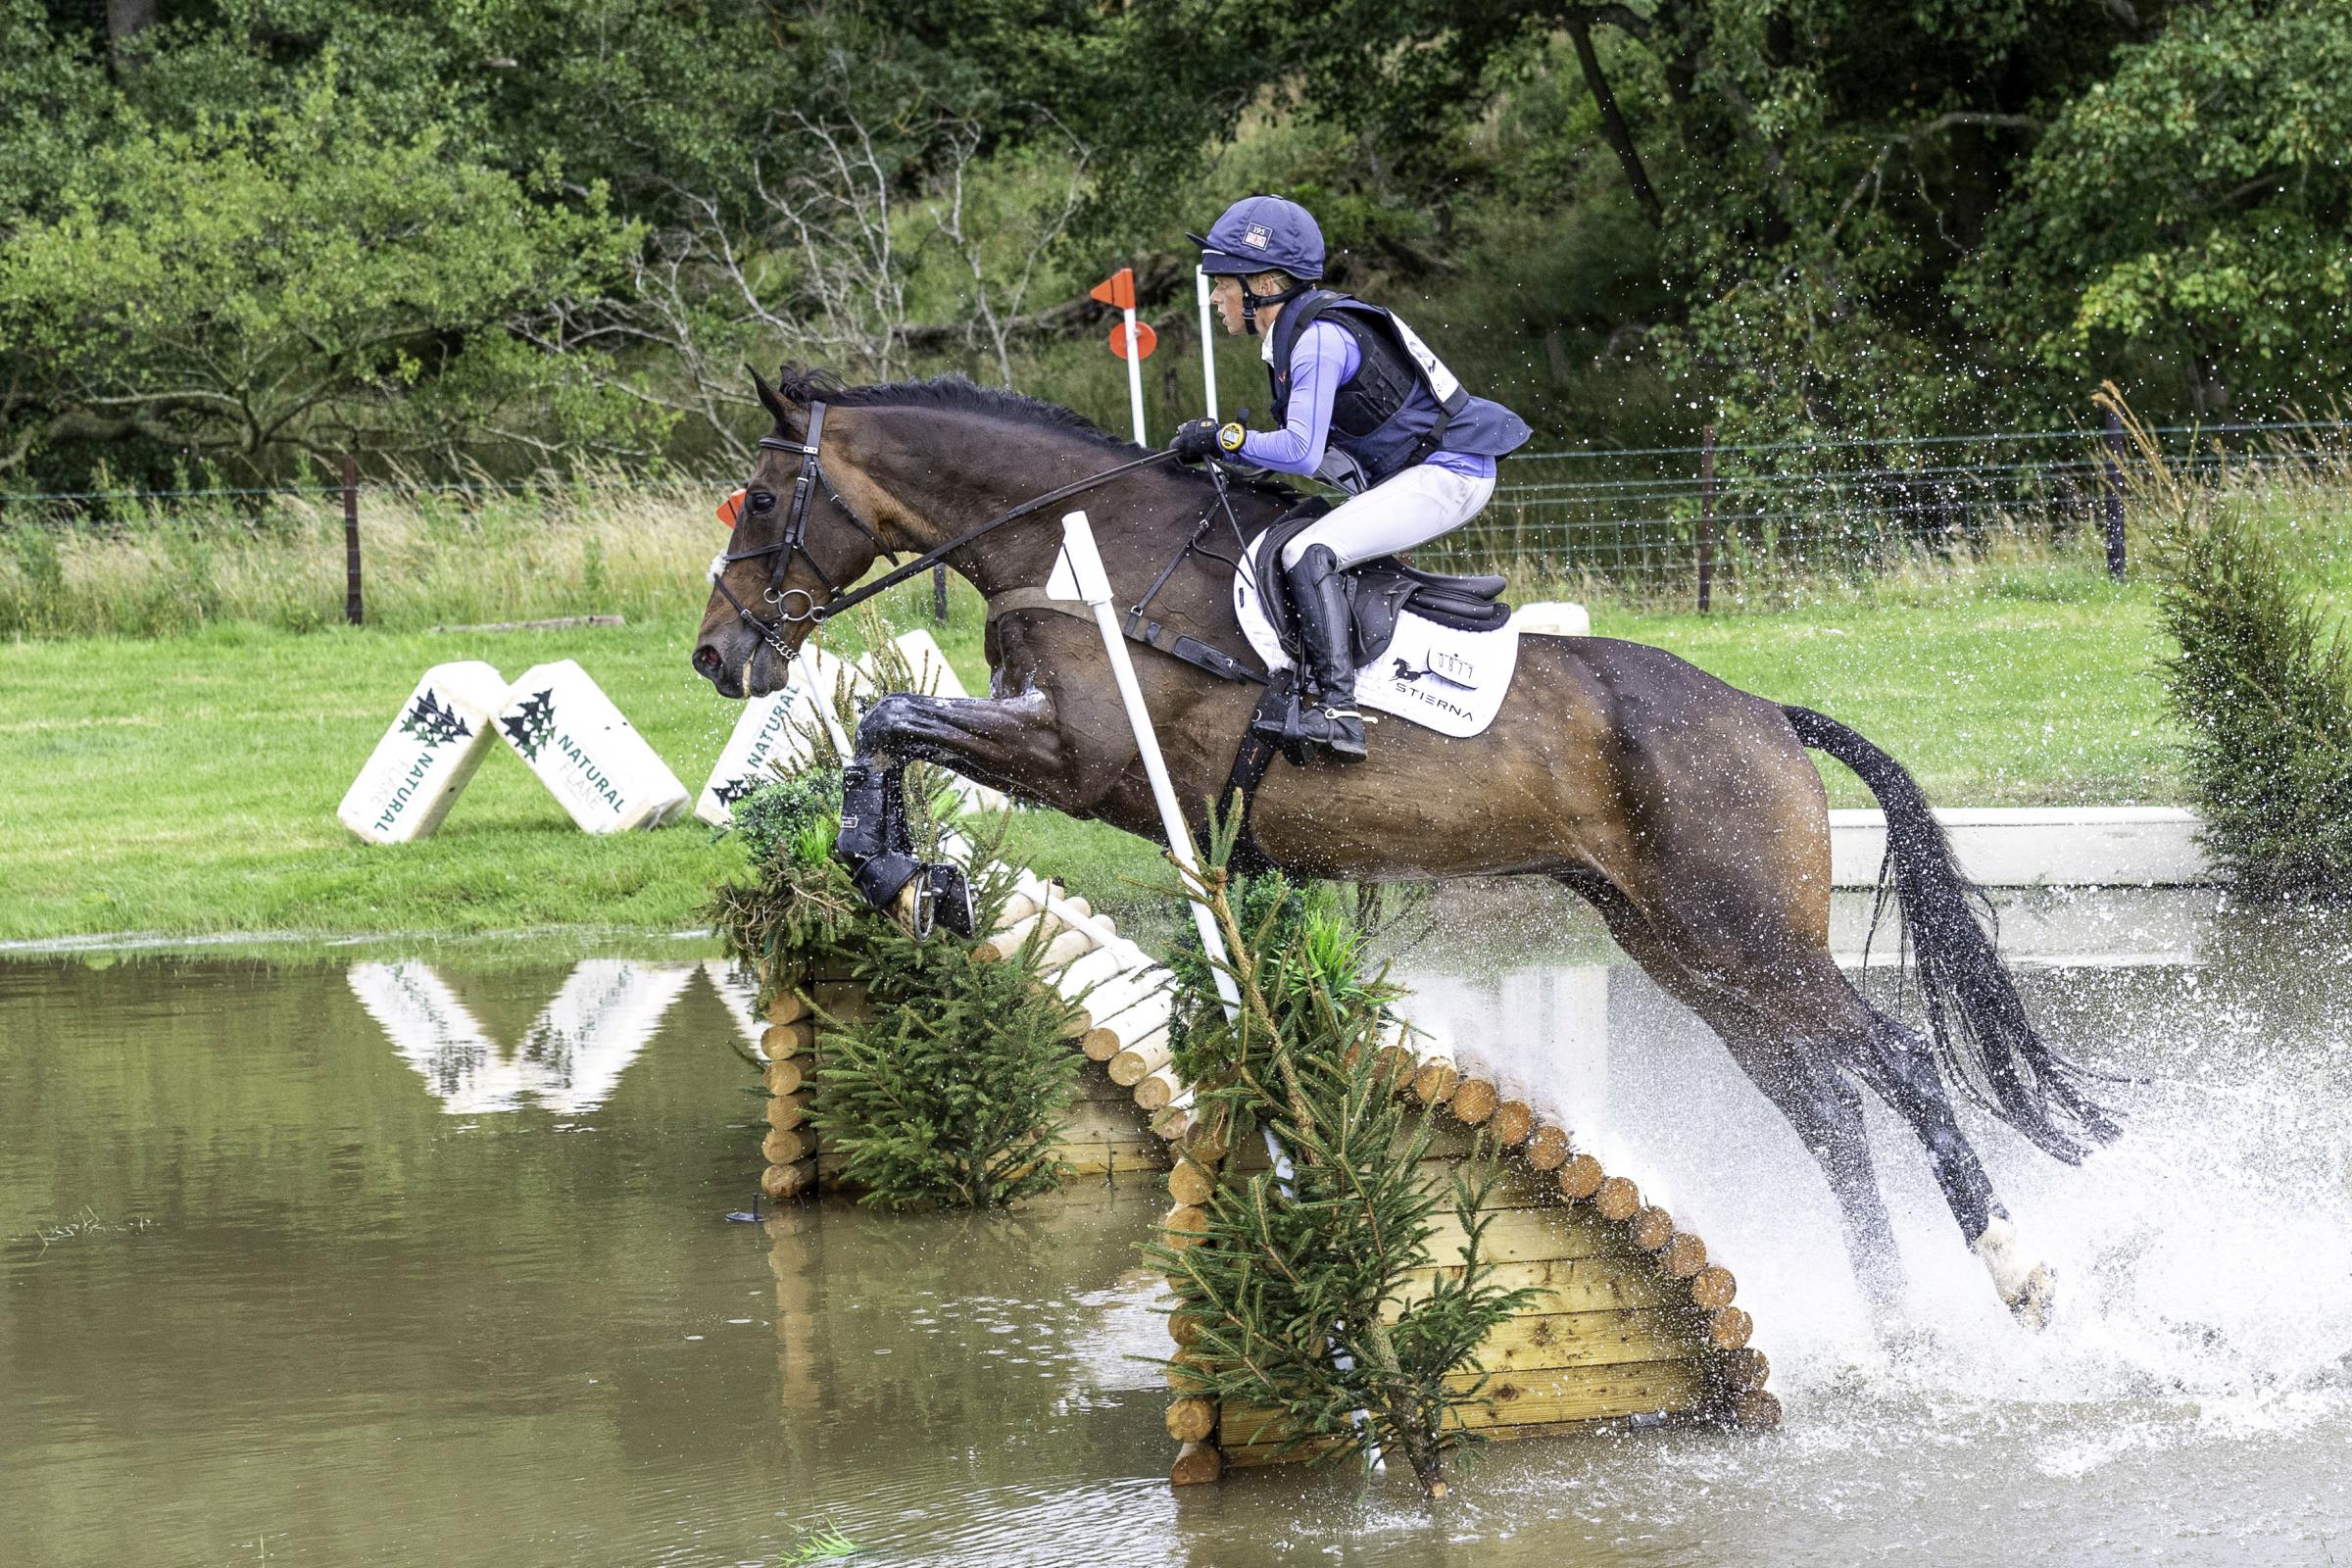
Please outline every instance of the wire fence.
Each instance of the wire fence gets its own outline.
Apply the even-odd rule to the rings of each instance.
[[[2127,471],[2140,459],[2125,452],[2120,430],[2015,431],[1536,453],[1504,460],[1491,506],[1469,525],[1413,554],[1417,564],[1438,569],[1501,570],[1519,579],[1585,584],[1620,598],[1706,605],[1713,596],[1769,599],[1795,588],[1983,564],[2122,575],[2128,567]],[[676,475],[653,478],[612,473],[505,481],[485,479],[358,484],[348,470],[340,483],[0,493],[0,535],[60,528],[122,532],[230,529],[296,540],[331,532],[357,557],[361,514],[388,507],[455,529],[592,517],[603,508],[701,507],[735,481]],[[2151,431],[2174,473],[2199,483],[2247,486],[2289,484],[2328,491],[2337,510],[2352,510],[2352,420],[2300,420],[2161,427]]]

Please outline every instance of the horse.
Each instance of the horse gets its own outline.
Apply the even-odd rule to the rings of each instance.
[[[1959,867],[1920,787],[1894,759],[1836,719],[1742,692],[1660,649],[1602,637],[1524,634],[1510,693],[1485,734],[1458,740],[1402,721],[1379,725],[1367,760],[1272,766],[1250,804],[1249,832],[1267,860],[1296,876],[1375,881],[1525,874],[1552,878],[1588,900],[1625,954],[1719,1035],[1739,1065],[1792,1126],[1825,1176],[1864,1298],[1882,1325],[1893,1314],[1900,1266],[1864,1134],[1862,1093],[1876,1094],[1915,1135],[1963,1237],[2021,1324],[2043,1327],[2056,1300],[2053,1272],[2026,1247],[1954,1114],[1955,1087],[2054,1157],[2072,1164],[2118,1133],[2086,1080],[2034,1029],[1986,924],[1990,905]],[[885,554],[935,552],[989,601],[987,698],[881,697],[857,726],[857,760],[931,761],[1020,799],[1166,843],[1150,785],[1096,625],[1036,603],[1061,549],[1059,497],[1082,493],[1121,605],[1147,597],[1161,632],[1246,655],[1233,598],[1237,556],[1198,544],[1225,524],[1255,535],[1298,498],[1265,483],[1228,484],[1152,457],[1065,409],[955,377],[858,386],[786,367],[777,386],[754,376],[772,426],[747,486],[733,550],[718,559],[692,663],[725,698],[762,697],[786,684],[790,660],[819,618]],[[1928,1027],[1924,1035],[1860,995],[1830,951],[1831,853],[1825,789],[1809,747],[1855,771],[1886,811],[1888,882],[1909,942]],[[1174,657],[1137,650],[1139,683],[1176,789],[1200,834],[1226,783],[1260,690]]]

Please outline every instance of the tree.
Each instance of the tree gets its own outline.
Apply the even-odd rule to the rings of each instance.
[[[0,242],[0,332],[12,361],[0,472],[15,471],[41,450],[74,442],[140,443],[258,474],[284,471],[300,455],[362,451],[451,457],[486,429],[533,447],[583,439],[648,448],[645,421],[627,410],[573,398],[548,422],[534,398],[542,371],[538,357],[513,353],[503,322],[525,303],[591,282],[616,267],[638,238],[593,189],[577,201],[558,197],[552,169],[529,183],[471,160],[440,129],[389,138],[339,94],[331,60],[297,104],[178,130],[140,127],[91,154],[69,176],[52,216],[24,224]]]

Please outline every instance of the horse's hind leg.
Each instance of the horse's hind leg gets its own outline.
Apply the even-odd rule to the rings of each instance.
[[[1838,1212],[1841,1234],[1856,1280],[1874,1316],[1883,1322],[1893,1314],[1899,1298],[1900,1270],[1896,1247],[1868,1148],[1859,1093],[1840,1071],[1741,998],[1709,981],[1687,964],[1614,887],[1595,877],[1562,877],[1595,906],[1620,947],[1670,995],[1696,1013],[1723,1040],[1734,1060],[1784,1116],[1822,1171]]]

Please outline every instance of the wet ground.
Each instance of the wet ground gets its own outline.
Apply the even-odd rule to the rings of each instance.
[[[0,1563],[777,1563],[830,1526],[873,1563],[1267,1563],[2352,1562],[2352,924],[2251,916],[2205,893],[2011,900],[2005,917],[2034,1011],[2068,1050],[2120,1074],[2128,1138],[2073,1171],[1974,1119],[2002,1196],[2064,1282],[2058,1327],[2036,1340],[2009,1323],[1895,1125],[1873,1122],[1911,1286],[1897,1341],[1875,1337],[1844,1270],[1825,1191],[1793,1138],[1699,1029],[1544,895],[1460,910],[1398,960],[1430,1016],[1577,1107],[1577,1126],[1735,1269],[1788,1415],[1774,1435],[1668,1433],[1497,1446],[1476,1457],[1447,1506],[1431,1513],[1399,1485],[1286,1470],[1171,1494],[1152,1355],[1165,1344],[1133,1250],[1161,1202],[1153,1186],[1083,1190],[1011,1218],[880,1217],[829,1202],[740,1225],[758,1162],[740,994],[693,944],[654,936],[559,957],[496,948],[11,956],[0,962]],[[1841,906],[1838,946],[1858,954],[1866,909]]]

